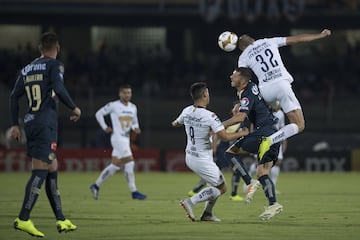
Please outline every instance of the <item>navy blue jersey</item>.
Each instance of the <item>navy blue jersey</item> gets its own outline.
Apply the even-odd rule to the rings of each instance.
[[[57,113],[55,95],[70,109],[74,109],[76,106],[70,96],[64,85],[63,74],[64,76],[64,65],[58,60],[46,57],[42,57],[36,59],[22,69],[17,79],[14,87],[10,95],[10,102],[11,124],[14,125],[18,125],[19,110],[19,106],[18,102],[19,98],[26,94],[29,108],[24,118],[24,123],[26,124],[46,125],[57,129]]]
[[[240,105],[239,112],[243,112],[246,113],[250,122],[254,124],[254,128],[259,128],[264,126],[273,125],[276,123],[276,119],[264,101],[259,93],[259,90],[256,84],[255,84],[250,81],[241,94],[240,99]]]

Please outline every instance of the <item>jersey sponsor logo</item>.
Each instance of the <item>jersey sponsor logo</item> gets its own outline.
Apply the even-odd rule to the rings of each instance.
[[[31,64],[27,65],[24,69],[23,67],[22,74],[27,76],[28,72],[33,71],[42,71],[46,70],[46,63],[40,63],[36,64]]]
[[[241,99],[240,102],[241,107],[239,108],[247,107],[248,106],[250,101],[249,100],[247,97],[245,97]]]
[[[35,119],[35,115],[33,114],[26,114],[24,118],[24,123],[27,123]]]

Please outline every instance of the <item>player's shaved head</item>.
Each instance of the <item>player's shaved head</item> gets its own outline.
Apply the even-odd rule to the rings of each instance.
[[[256,39],[254,39],[248,35],[246,34],[244,34],[240,36],[238,42],[238,46],[241,51],[245,50],[246,47],[252,44],[255,40]]]

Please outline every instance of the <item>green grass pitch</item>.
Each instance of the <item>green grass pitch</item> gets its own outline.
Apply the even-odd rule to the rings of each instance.
[[[278,184],[278,189],[283,193],[278,196],[278,200],[284,207],[284,211],[267,222],[262,222],[258,218],[267,202],[261,189],[256,193],[254,201],[249,205],[239,202],[230,202],[229,197],[229,191],[220,197],[215,208],[215,215],[223,220],[219,223],[207,222],[192,222],[187,218],[183,209],[179,206],[179,202],[199,179],[192,173],[136,173],[136,179],[139,190],[147,194],[149,198],[144,201],[132,200],[122,173],[118,173],[103,184],[100,193],[100,199],[96,202],[90,195],[89,186],[97,177],[99,173],[61,173],[59,175],[59,186],[61,194],[64,214],[79,227],[75,232],[59,234],[56,229],[54,216],[47,200],[43,185],[41,194],[33,210],[31,217],[37,228],[45,234],[45,239],[58,240],[136,240],[145,239],[150,240],[217,239],[247,239],[252,240],[263,239],[286,240],[295,239],[318,240],[359,239],[360,233],[360,173],[281,173]],[[34,239],[29,235],[23,232],[14,230],[12,224],[20,209],[25,185],[30,173],[0,173],[0,240]],[[203,202],[195,206],[195,213],[198,219],[203,209]],[[226,173],[227,184],[230,190],[230,173]]]

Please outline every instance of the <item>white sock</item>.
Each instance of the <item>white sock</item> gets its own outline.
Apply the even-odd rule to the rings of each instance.
[[[291,123],[286,125],[282,128],[270,136],[271,145],[283,141],[288,138],[292,136],[297,134],[299,129],[297,125],[295,123]]]
[[[133,192],[137,191],[136,185],[135,182],[134,168],[135,164],[134,161],[130,161],[124,165],[124,171],[125,177],[127,181],[128,187],[131,192]]]
[[[278,166],[273,166],[270,171],[270,177],[272,181],[274,184],[275,186],[280,172],[280,167]]]
[[[251,177],[256,176],[257,166],[256,167],[257,164],[256,163],[252,163],[250,166],[249,170],[249,174]]]
[[[203,189],[198,193],[194,195],[194,196],[190,198],[191,201],[194,205],[200,202],[203,202],[209,200],[213,200],[220,196],[221,194],[220,190],[218,188],[211,186],[210,186]]]
[[[120,167],[117,166],[111,163],[104,169],[103,170],[96,181],[95,183],[99,188],[102,184],[104,182],[114,174],[115,172],[120,170]]]

